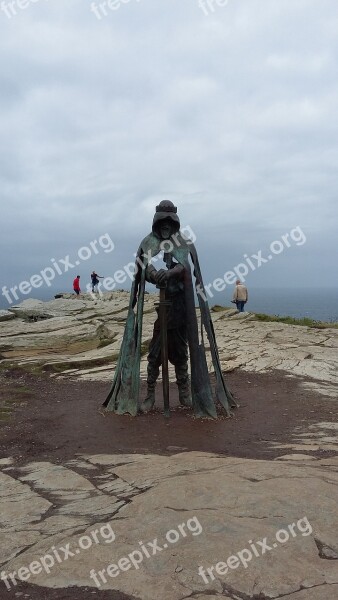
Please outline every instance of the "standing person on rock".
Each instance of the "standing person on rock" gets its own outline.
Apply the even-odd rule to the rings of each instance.
[[[75,293],[77,296],[79,295],[81,291],[80,286],[80,275],[77,275],[73,282],[73,289]]]
[[[244,312],[244,307],[248,300],[248,291],[246,286],[238,279],[236,282],[236,286],[234,292],[232,302],[236,304],[237,310],[240,312]]]
[[[101,278],[104,279],[104,277],[103,276],[99,276],[94,270],[91,274],[91,281],[92,289],[92,293],[93,293],[98,290],[96,289],[99,283],[99,279]]]

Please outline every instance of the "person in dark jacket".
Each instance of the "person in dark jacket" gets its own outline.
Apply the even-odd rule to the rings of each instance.
[[[94,270],[91,274],[91,278],[92,292],[93,294],[96,290],[97,292],[97,289],[95,289],[99,283],[99,278],[104,278],[103,276],[99,276]]]

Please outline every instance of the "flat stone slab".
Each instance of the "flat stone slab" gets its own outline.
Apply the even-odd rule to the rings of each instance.
[[[12,472],[26,479],[24,483],[7,474],[1,474],[0,510],[7,506],[7,517],[2,524],[6,552],[1,557],[1,570],[8,574],[28,566],[29,583],[50,588],[86,587],[94,590],[115,590],[141,600],[225,599],[286,598],[293,600],[336,600],[338,591],[338,529],[337,496],[338,474],[330,459],[309,461],[298,454],[297,461],[264,461],[225,457],[199,452],[189,452],[171,456],[141,455],[83,455],[64,468],[47,462],[35,462]],[[29,567],[37,562],[48,554],[50,566],[34,574]],[[13,495],[14,490],[28,502],[25,515],[13,507],[18,501]],[[90,494],[87,498],[70,501],[65,491],[74,497],[84,491]],[[127,501],[116,499],[116,492],[132,493]],[[58,498],[55,506],[47,500],[49,496]],[[18,513],[18,520],[8,518]],[[65,547],[70,553],[65,560]],[[83,470],[84,463],[92,468]],[[59,561],[52,549],[59,553]]]
[[[4,321],[8,321],[12,320],[16,318],[16,315],[12,312],[5,310],[0,310],[0,322]]]
[[[314,457],[309,455],[301,454],[287,454],[289,455],[284,455],[277,458],[274,460],[283,461],[281,460],[288,461],[309,461],[318,460]]]
[[[287,597],[287,600],[337,600],[338,589],[338,585],[332,585],[328,586],[319,586],[318,588],[302,590],[298,592]]]
[[[4,529],[9,528],[15,523],[19,530],[28,523],[30,524],[41,520],[42,516],[46,513],[52,505],[48,500],[31,490],[29,486],[22,483],[4,473],[0,473],[0,524]]]
[[[79,492],[86,491],[90,492],[95,490],[94,486],[85,478],[75,472],[60,465],[53,465],[47,462],[42,462],[40,463],[31,463],[27,466],[20,469],[20,472],[27,474],[19,476],[21,481],[30,482],[38,489],[43,490],[55,491],[62,494],[63,492],[67,490]]]

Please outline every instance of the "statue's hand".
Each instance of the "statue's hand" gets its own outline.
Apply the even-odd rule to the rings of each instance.
[[[155,280],[157,285],[164,285],[167,281],[169,277],[169,271],[168,271],[164,269],[159,269],[161,270],[158,270],[155,276]]]

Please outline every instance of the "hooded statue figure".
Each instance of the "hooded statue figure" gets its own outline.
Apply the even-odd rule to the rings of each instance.
[[[196,251],[193,242],[180,231],[180,223],[176,208],[170,200],[164,200],[157,206],[151,233],[143,239],[137,253],[127,319],[122,343],[112,385],[104,405],[107,410],[122,414],[128,413],[134,416],[139,412],[146,412],[153,407],[155,400],[155,388],[161,362],[161,350],[159,320],[155,321],[153,336],[149,346],[147,380],[147,396],[143,402],[139,402],[141,347],[144,297],[146,281],[166,287],[165,295],[169,305],[167,313],[168,360],[175,366],[176,380],[178,387],[180,403],[185,406],[192,406],[196,416],[217,418],[216,401],[220,403],[228,415],[236,404],[226,385],[221,369],[215,335]],[[216,380],[212,386],[208,371],[204,338],[205,333],[208,340]],[[151,260],[163,251],[166,269],[156,270]],[[200,311],[200,332],[195,307],[195,291],[198,299]],[[188,373],[188,363],[190,357],[190,379]]]

